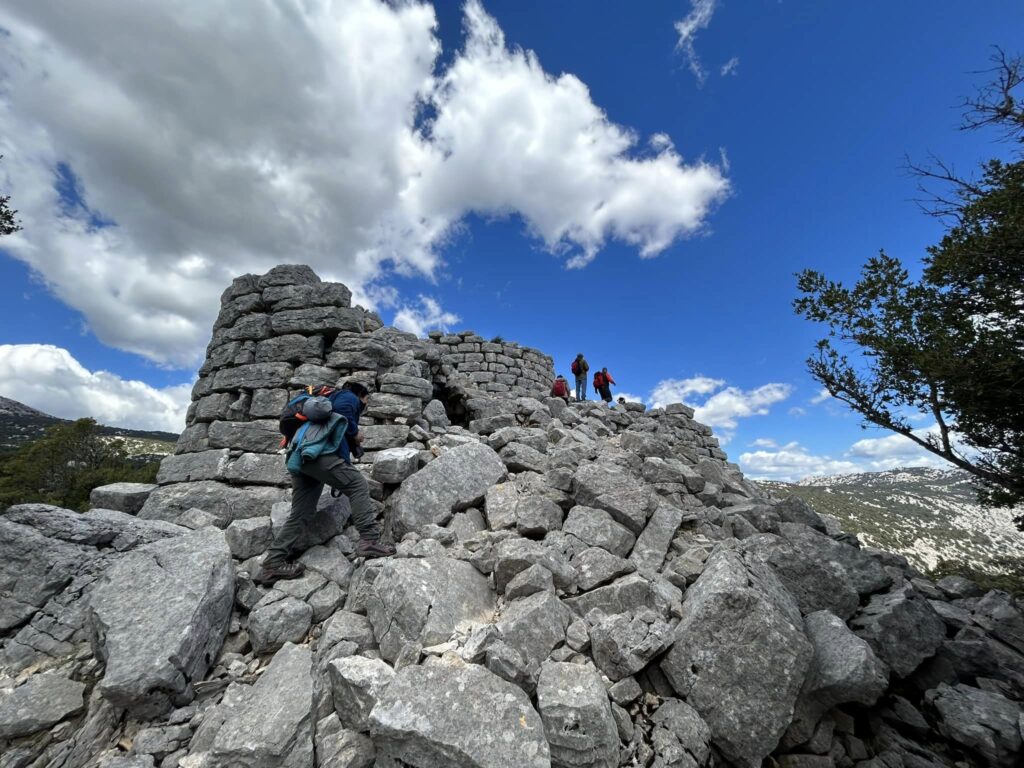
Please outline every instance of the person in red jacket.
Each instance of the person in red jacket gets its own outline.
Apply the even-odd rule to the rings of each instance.
[[[593,384],[595,390],[604,402],[611,403],[613,399],[610,388],[610,384],[617,384],[608,372],[607,368],[601,368],[603,369],[594,375]]]
[[[568,404],[570,397],[570,392],[568,382],[563,375],[559,374],[554,381],[551,389],[550,396],[562,398]]]

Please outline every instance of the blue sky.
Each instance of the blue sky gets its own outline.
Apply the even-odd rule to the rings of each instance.
[[[0,57],[1,188],[26,215],[26,230],[0,247],[0,392],[62,416],[93,414],[107,422],[169,427],[179,415],[219,292],[230,275],[282,261],[310,261],[325,276],[349,281],[386,319],[417,325],[448,315],[448,327],[515,339],[552,354],[563,373],[577,350],[610,369],[621,391],[645,399],[683,396],[715,427],[731,457],[753,476],[790,477],[929,462],[901,438],[859,429],[856,417],[826,400],[803,366],[819,330],[792,314],[796,271],[809,266],[846,281],[881,247],[914,266],[942,229],[913,204],[916,181],[903,171],[904,155],[921,161],[930,152],[965,170],[1007,150],[989,135],[960,133],[958,102],[981,84],[993,44],[1013,52],[1024,31],[1019,1],[976,4],[763,2],[633,3],[487,1],[468,33],[461,2],[419,6],[403,15],[374,0],[330,4],[294,31],[265,4],[198,3],[186,22],[161,23],[159,3],[126,18],[102,0],[82,3],[82,20],[64,19],[23,1],[0,13],[12,50]],[[260,198],[263,168],[298,157],[311,163],[302,177],[275,169],[273,195]],[[268,217],[263,205],[283,219],[316,210],[302,235],[285,226],[254,233]],[[314,107],[292,95],[296,81],[330,71]],[[579,124],[579,135],[611,148],[600,155],[565,158]],[[389,214],[367,235],[357,210],[364,198]],[[104,46],[141,70],[130,76],[104,53]],[[656,158],[662,161],[665,183],[645,175]],[[225,31],[232,10],[246,21]],[[287,71],[284,97],[274,61]],[[373,160],[393,128],[395,140]],[[267,65],[242,66],[248,54]],[[232,153],[244,143],[246,163]],[[403,179],[406,164],[422,170]]]

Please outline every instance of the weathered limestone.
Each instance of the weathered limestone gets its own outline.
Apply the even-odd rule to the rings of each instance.
[[[57,672],[45,672],[32,675],[22,684],[9,690],[0,689],[0,740],[11,739],[31,734],[50,727],[83,709],[85,684],[71,680]]]
[[[506,768],[511,765],[527,768],[546,768],[551,764],[549,749],[541,719],[522,690],[477,665],[453,666],[434,665],[406,667],[400,670],[369,715],[371,734],[379,756],[411,765],[443,765],[455,768]]]
[[[802,628],[796,604],[780,584],[771,584],[767,574],[752,575],[736,553],[721,549],[711,556],[704,572],[687,593],[674,644],[660,666],[674,688],[704,718],[712,732],[714,745],[734,763],[754,768],[775,749],[792,717],[794,705],[813,653]]]
[[[505,477],[506,471],[503,463],[492,450],[480,444],[470,443],[445,452],[406,481],[391,499],[395,535],[399,537],[430,523],[443,525],[449,521],[453,513],[472,506],[484,498],[488,488]]]
[[[90,505],[93,507],[109,509],[135,515],[142,507],[151,492],[157,488],[156,484],[140,483],[123,483],[110,484],[94,488],[90,493]]]
[[[227,628],[234,591],[234,576],[230,552],[222,532],[212,528],[205,528],[189,534],[150,544],[121,556],[105,573],[92,592],[89,604],[94,653],[107,664],[99,688],[105,699],[142,717],[150,717],[191,700],[193,682],[202,679],[218,651]]]
[[[598,674],[590,667],[567,663],[546,662],[542,665],[537,690],[538,709],[551,752],[552,765],[567,768],[590,766],[597,768],[615,768],[619,765],[618,734],[606,692]]]

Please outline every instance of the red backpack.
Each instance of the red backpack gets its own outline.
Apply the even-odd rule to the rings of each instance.
[[[565,397],[569,395],[567,383],[564,379],[555,379],[552,390],[552,396],[559,397]]]
[[[598,371],[595,375],[593,379],[593,386],[595,390],[601,388],[605,383],[604,377],[602,373]]]
[[[571,367],[571,372],[575,375],[579,375],[583,373],[580,360],[577,359],[572,362]]]

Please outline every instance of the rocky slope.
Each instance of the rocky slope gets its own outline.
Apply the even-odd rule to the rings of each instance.
[[[346,767],[653,766],[888,766],[1019,765],[1024,687],[1024,615],[1011,597],[956,578],[928,583],[902,557],[867,549],[798,500],[774,502],[742,477],[684,405],[623,411],[545,399],[551,361],[537,351],[462,334],[420,340],[382,326],[373,314],[351,306],[345,287],[323,283],[305,267],[279,267],[262,276],[242,276],[226,292],[185,432],[162,468],[158,489],[101,488],[86,515],[34,504],[11,507],[0,522],[0,766]],[[300,579],[263,589],[250,579],[289,505],[272,416],[297,383],[355,378],[373,385],[362,470],[399,551],[395,558],[366,562],[353,558],[355,533],[347,524],[347,503],[323,497]]]
[[[1024,537],[1011,521],[1021,510],[987,509],[980,506],[969,474],[959,470],[941,470],[925,468],[902,468],[883,472],[809,478],[798,483],[759,481],[760,486],[779,499],[795,496],[812,504],[818,512],[836,517],[845,529],[856,534],[866,545],[901,553],[916,567],[927,570],[935,567],[942,560],[957,562],[982,571],[1004,572],[1003,560],[1024,560]]]

